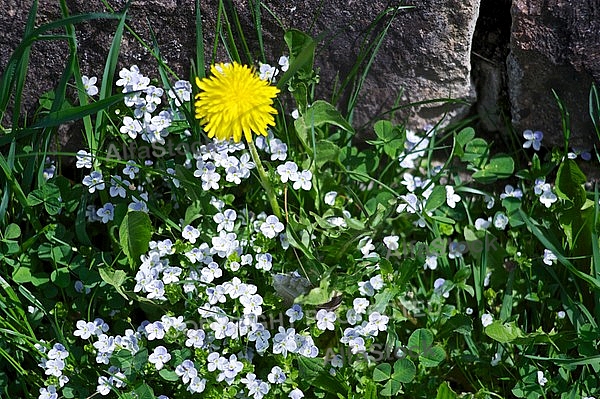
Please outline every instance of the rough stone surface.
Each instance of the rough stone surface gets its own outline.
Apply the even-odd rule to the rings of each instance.
[[[362,124],[391,107],[399,94],[403,103],[450,97],[464,99],[471,103],[475,100],[475,92],[470,75],[470,45],[477,17],[479,0],[446,0],[442,2],[428,0],[420,2],[414,9],[401,12],[393,22],[360,95],[356,123]],[[343,79],[352,67],[363,41],[369,33],[369,24],[389,6],[388,2],[379,0],[370,2],[335,0],[322,3],[321,10],[315,10],[315,1],[297,1],[291,6],[285,2],[265,1],[266,5],[280,18],[286,28],[295,27],[317,36],[322,34],[317,57],[322,82],[319,95],[328,98],[335,79]],[[150,37],[147,20],[156,33],[161,50],[174,71],[186,77],[189,72],[189,62],[194,56],[194,24],[193,1],[177,1],[142,0],[133,2],[129,14],[133,29],[148,41]],[[66,47],[63,42],[45,42],[33,49],[29,84],[25,91],[25,108],[30,110],[34,105],[36,95],[50,88],[60,75],[64,62]],[[93,21],[79,26],[79,40],[83,74],[100,75],[116,22],[110,21]],[[0,0],[4,8],[10,11],[0,21],[8,33],[1,42],[0,69],[22,34],[28,6],[22,1]],[[450,117],[464,116],[470,105],[444,106],[438,105],[414,107],[404,117],[410,116],[409,123],[417,127],[436,122],[446,111]],[[144,72],[151,73],[153,64],[148,54],[130,34],[126,34],[122,44],[120,67],[137,63]],[[270,55],[274,61],[286,49],[282,40],[283,30],[267,12],[263,12],[264,41],[272,51]],[[71,14],[105,10],[99,0],[69,0]],[[203,14],[206,19],[206,45],[212,44],[211,32],[215,19],[216,1],[203,2]],[[57,18],[61,15],[53,0],[41,0],[38,19],[40,23]],[[235,1],[236,6],[246,27],[250,24],[247,2]],[[109,2],[117,11],[126,1]],[[383,27],[381,23],[373,32],[377,32]],[[247,31],[252,36],[251,26]]]
[[[189,73],[189,67],[195,45],[193,32],[194,20],[194,2],[168,0],[138,0],[132,2],[128,15],[133,30],[145,40],[151,44],[150,26],[154,31],[161,50],[170,67],[178,74]],[[53,88],[64,70],[68,49],[65,40],[37,41],[32,48],[27,83],[24,90],[24,110],[30,113],[34,110],[39,95]],[[80,62],[82,74],[90,76],[101,76],[117,23],[117,20],[93,20],[76,26]],[[3,28],[4,34],[0,36],[0,72],[2,72],[10,56],[21,40],[32,1],[0,0],[0,6],[7,12],[0,14],[0,24]],[[126,33],[121,43],[122,49],[119,59],[119,67],[137,64],[145,74],[156,73],[156,65],[148,51],[141,46],[131,33]],[[62,18],[57,0],[40,0],[36,21],[36,26]],[[67,0],[70,14],[107,11],[100,0]],[[127,1],[108,1],[114,10],[119,11]]]
[[[512,120],[519,135],[525,128],[545,131],[548,144],[562,144],[560,116],[550,89],[555,89],[570,111],[575,145],[590,144],[595,134],[591,131],[586,102],[591,82],[600,82],[600,3],[594,0],[422,0],[414,2],[414,9],[400,11],[392,22],[359,96],[353,125],[359,127],[386,111],[398,101],[400,105],[427,100],[450,97],[465,100],[464,104],[432,104],[403,108],[394,116],[414,128],[437,123],[444,114],[448,123],[468,115],[480,115],[481,129],[494,132],[501,140],[510,131],[506,122]],[[400,5],[398,1],[299,0],[292,2],[263,0],[262,24],[267,61],[275,62],[286,49],[283,39],[283,30],[294,27],[320,38],[316,59],[321,78],[317,97],[330,99],[333,87],[348,75],[364,42],[371,39],[387,25],[389,13],[370,31],[371,22],[388,7]],[[133,0],[129,12],[129,22],[136,34],[151,44],[151,29],[155,32],[162,55],[176,74],[189,79],[191,60],[195,59],[194,0]],[[23,111],[30,115],[36,110],[38,96],[52,88],[63,70],[68,49],[64,41],[43,41],[33,45],[28,79],[24,92]],[[78,24],[77,29],[82,73],[100,77],[117,21],[102,20]],[[3,33],[0,37],[0,73],[21,39],[31,0],[0,0],[3,11],[0,17]],[[118,68],[137,64],[144,73],[156,77],[156,62],[128,31],[124,36]],[[260,58],[248,1],[230,0],[238,13],[255,60]],[[212,48],[218,0],[202,0],[201,4],[206,48]],[[37,25],[61,18],[58,0],[40,0]],[[101,0],[66,0],[70,14],[106,11]],[[126,0],[107,0],[111,7],[118,10],[125,5]],[[216,59],[225,60],[223,48],[219,45]],[[349,96],[347,91],[340,96],[342,109]],[[364,126],[363,133],[369,134],[369,126]]]
[[[545,145],[561,145],[563,138],[561,128],[560,113],[552,92],[554,90],[566,106],[571,116],[572,138],[571,145],[577,147],[591,149],[594,141],[595,135],[588,113],[587,99],[592,82],[600,83],[600,3],[596,0],[514,0],[511,11],[513,20],[510,47],[511,52],[507,61],[509,90],[512,120],[517,132],[527,129],[541,130],[545,132]]]

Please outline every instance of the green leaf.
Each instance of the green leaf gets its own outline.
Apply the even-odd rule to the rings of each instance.
[[[480,170],[474,173],[472,177],[478,181],[484,183],[492,183],[498,179],[510,177],[514,171],[514,162],[513,158],[505,154],[501,154],[494,157]]]
[[[300,355],[297,359],[298,364],[299,378],[304,382],[310,385],[321,389],[334,395],[341,394],[345,394],[349,388],[338,379],[330,375],[328,370],[324,368],[322,359],[312,358],[307,358]]]
[[[446,359],[446,354],[443,348],[439,346],[434,346],[427,349],[419,356],[419,360],[422,366],[427,367],[436,367]]]
[[[127,279],[127,274],[122,270],[118,270],[112,271],[106,267],[98,269],[100,276],[104,282],[115,287],[120,288]]]
[[[7,227],[5,231],[4,238],[8,240],[13,240],[19,238],[21,234],[21,228],[16,224],[12,223],[7,226]]]
[[[323,100],[317,100],[307,109],[305,114],[298,118],[294,123],[298,136],[307,148],[312,148],[308,144],[309,133],[315,128],[321,127],[327,124],[336,126],[351,133],[355,133],[353,127],[348,123],[334,106]]]
[[[416,374],[416,367],[414,363],[408,358],[403,358],[397,360],[394,364],[394,370],[393,375],[390,377],[402,383],[409,383],[415,378]]]
[[[487,157],[488,151],[488,145],[486,141],[480,138],[475,138],[468,142],[465,146],[464,154],[461,156],[461,160],[465,162],[470,162],[475,164],[475,166],[479,167],[479,165],[484,164]]]
[[[144,383],[138,387],[134,390],[137,399],[155,399],[155,396],[153,391],[151,387]]]
[[[432,211],[436,209],[446,203],[446,191],[445,186],[437,185],[439,186],[435,186],[430,195],[425,206],[425,211]]]
[[[401,382],[395,379],[391,379],[386,382],[386,383],[383,388],[383,390],[379,393],[383,396],[394,396],[401,392],[402,388],[402,386]]]
[[[389,288],[386,288],[381,292],[375,295],[375,303],[371,311],[374,312],[378,312],[383,313],[390,301],[394,298],[398,296],[399,292],[398,287],[393,287]]]
[[[392,371],[392,367],[390,364],[386,363],[382,363],[378,365],[374,368],[373,375],[373,380],[377,382],[385,381],[387,380],[391,377]]]
[[[179,377],[174,371],[165,369],[164,368],[160,370],[159,374],[164,380],[173,382],[178,380],[180,378]]]
[[[523,337],[523,334],[519,327],[513,322],[503,324],[503,323],[497,320],[490,325],[485,328],[485,333],[491,338],[501,343],[508,343],[513,341],[518,338]]]
[[[585,191],[582,185],[586,183],[586,177],[574,160],[566,159],[558,168],[555,184],[556,193],[558,197],[572,202],[579,208],[584,204],[586,196]]]
[[[316,165],[318,168],[322,167],[325,163],[330,162],[337,162],[339,158],[340,149],[337,145],[330,141],[326,140],[321,140],[316,143],[316,153],[314,157]]]
[[[279,80],[277,84],[278,88],[282,89],[287,82],[300,71],[306,73],[310,73],[312,70],[314,62],[314,54],[316,46],[316,42],[312,37],[301,31],[296,29],[290,29],[285,32],[284,39],[290,51],[290,64],[288,69]]]
[[[409,338],[407,348],[411,351],[413,351],[420,355],[432,347],[433,341],[433,334],[430,330],[424,329],[418,329],[413,332]]]
[[[436,399],[457,399],[458,397],[456,393],[450,388],[447,382],[443,382],[438,388],[437,392]]]
[[[379,140],[375,143],[380,145],[383,144],[383,151],[391,158],[395,158],[399,149],[404,146],[405,136],[403,129],[398,126],[394,126],[390,121],[384,120],[380,120],[375,123],[374,130]]]
[[[60,198],[60,190],[55,184],[51,183],[47,183],[28,194],[27,199],[28,205],[32,206],[36,206],[40,204],[44,204],[45,209],[49,215],[55,215],[59,213],[62,207],[62,204]]]
[[[129,211],[121,223],[119,230],[120,244],[129,260],[131,266],[136,266],[139,261],[141,255],[148,251],[150,241],[152,234],[152,225],[149,216],[145,212]]]
[[[302,295],[296,298],[295,302],[303,304],[314,305],[318,305],[326,303],[330,300],[331,292],[329,288],[329,278],[322,278],[320,281],[320,286],[312,289],[305,295]]]
[[[51,281],[58,286],[62,288],[67,288],[70,284],[70,280],[69,269],[66,267],[62,267],[64,268],[60,268],[53,270],[50,276]]]
[[[456,143],[463,147],[465,146],[474,139],[475,135],[475,130],[471,127],[466,127],[456,134],[456,138],[455,136]]]

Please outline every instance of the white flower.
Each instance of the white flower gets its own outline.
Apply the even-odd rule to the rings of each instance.
[[[280,176],[282,183],[287,183],[288,180],[292,181],[296,181],[297,174],[298,170],[298,165],[292,161],[288,161],[282,164],[277,167],[277,172]]]
[[[297,180],[294,181],[293,186],[294,190],[298,190],[301,188],[306,191],[310,191],[312,184],[311,180],[312,178],[312,172],[308,170],[303,170],[302,172],[297,175]]]
[[[65,367],[65,363],[64,360],[60,359],[51,359],[46,361],[45,366],[46,367],[45,374],[54,376],[59,377],[62,375],[62,369],[63,371]]]
[[[385,331],[387,328],[387,324],[389,321],[389,317],[385,315],[382,315],[378,312],[374,312],[369,315],[369,321],[365,327],[365,330],[371,335],[378,335],[378,331]]]
[[[518,199],[522,198],[523,193],[520,189],[516,188],[511,185],[506,185],[505,188],[505,192],[501,194],[500,193],[500,198],[503,199],[511,197],[518,198]]]
[[[357,338],[350,339],[348,343],[352,353],[356,354],[360,352],[364,352],[366,348],[364,339],[361,337],[355,337]]]
[[[108,395],[110,393],[112,384],[107,377],[101,375],[98,379],[97,392],[104,396]]]
[[[46,388],[40,388],[39,390],[40,396],[39,394],[38,399],[57,399],[58,395],[56,391],[56,387],[53,385],[51,385]]]
[[[259,68],[259,75],[260,79],[270,81],[272,81],[279,72],[279,70],[275,67],[270,66],[272,65],[260,63]]]
[[[509,221],[508,217],[503,213],[499,212],[495,215],[493,223],[496,228],[500,230],[504,230],[506,227]]]
[[[369,281],[374,290],[380,290],[384,285],[383,277],[380,274],[373,277],[371,277]]]
[[[283,384],[286,380],[286,376],[282,369],[278,366],[274,366],[269,374],[267,378],[270,383],[275,384]]]
[[[93,96],[97,94],[98,94],[98,89],[95,85],[97,82],[97,77],[91,76],[93,77],[89,77],[85,75],[82,75],[82,83],[86,92],[89,96]]]
[[[467,248],[465,244],[466,243],[454,241],[449,244],[449,252],[448,257],[451,259],[459,258],[462,257],[462,254],[467,252]]]
[[[184,239],[188,240],[192,244],[196,242],[196,240],[200,235],[200,231],[192,226],[190,225],[186,225],[183,229],[181,234]]]
[[[486,312],[481,317],[481,322],[484,328],[492,324],[493,322],[493,316],[490,314]]]
[[[76,159],[77,159],[76,163],[76,167],[79,168],[86,168],[91,169],[92,167],[92,158],[91,154],[84,150],[80,150],[77,152]]]
[[[526,140],[524,144],[523,143],[523,148],[527,149],[533,146],[534,151],[539,151],[540,149],[541,142],[543,138],[543,133],[540,131],[525,130],[523,133],[523,136]]]
[[[289,393],[288,397],[292,399],[300,399],[304,397],[304,395],[302,391],[300,389],[296,388]]]
[[[554,194],[550,188],[548,188],[548,189],[544,191],[540,197],[540,202],[546,206],[546,208],[550,208],[552,204],[558,200],[557,196]]]
[[[93,335],[95,335],[96,327],[95,323],[91,322],[87,322],[84,320],[79,320],[76,324],[77,330],[73,332],[73,336],[78,336],[82,339],[88,339]]]
[[[178,376],[182,378],[183,383],[186,384],[195,377],[197,376],[197,371],[194,364],[191,360],[184,360],[181,364],[176,367],[175,372]]]
[[[446,202],[449,207],[454,208],[459,201],[461,201],[461,199],[460,195],[456,194],[454,190],[454,187],[450,186],[445,186],[446,194]]]
[[[329,191],[331,192],[327,192],[324,197],[324,203],[330,206],[332,206],[335,204],[335,200],[338,194],[336,191]]]
[[[474,224],[476,230],[486,230],[490,227],[491,223],[491,217],[487,219],[488,220],[481,218],[477,218]]]
[[[367,308],[370,304],[369,300],[365,298],[355,298],[353,301],[353,308],[357,314],[365,314]]]
[[[99,171],[91,171],[90,175],[86,175],[82,181],[83,185],[87,186],[89,193],[93,193],[97,190],[104,190],[105,186],[103,179],[102,173]]]
[[[564,319],[566,316],[566,312],[561,310],[557,312],[557,317],[560,319]]]
[[[358,282],[359,289],[359,293],[362,295],[367,296],[373,296],[375,291],[373,287],[369,281],[364,282],[360,281],[362,282]]]
[[[538,370],[537,373],[537,380],[539,384],[539,385],[543,386],[549,381],[544,377],[544,373],[543,372]]]
[[[175,100],[176,106],[181,106],[181,101],[186,102],[190,101],[190,97],[192,92],[192,86],[190,82],[183,80],[178,80],[168,92],[169,97]]]
[[[322,309],[317,312],[316,316],[317,322],[317,327],[321,330],[325,331],[326,330],[334,330],[335,326],[333,325],[336,320],[336,316],[334,312],[329,311]]]
[[[281,71],[286,72],[289,68],[289,58],[286,56],[282,55],[279,59],[278,61]]]
[[[363,255],[363,257],[367,257],[375,247],[372,243],[372,239],[369,237],[363,237],[359,242],[357,247],[361,252]]]
[[[408,193],[410,194],[400,196],[400,198],[404,203],[399,204],[396,210],[399,214],[405,211],[413,214],[421,210],[421,203],[416,195],[412,193]]]
[[[123,119],[123,126],[120,127],[119,131],[123,134],[127,134],[132,139],[136,139],[137,135],[142,133],[143,128],[139,120],[132,118],[129,116],[125,116]]]
[[[284,224],[279,221],[278,217],[274,215],[269,215],[266,219],[260,226],[260,229],[264,236],[270,239],[275,237],[285,229]]]
[[[286,315],[290,318],[290,323],[294,323],[294,322],[302,319],[303,318],[303,314],[301,306],[298,304],[294,304],[291,308],[286,311]]]
[[[148,358],[149,362],[154,364],[157,370],[162,369],[165,363],[166,363],[171,359],[171,355],[168,353],[167,349],[163,346],[159,346],[154,349],[152,354]]]
[[[428,269],[432,270],[435,270],[437,267],[437,256],[435,255],[427,255],[425,260],[424,269],[430,268]]]
[[[545,249],[544,250],[543,261],[546,265],[550,266],[557,261],[557,257],[551,250]]]
[[[473,309],[469,307],[467,307],[465,311],[466,314],[468,315],[472,315],[473,313]]]
[[[104,206],[98,210],[97,209],[97,214],[101,219],[102,223],[108,223],[108,222],[113,220],[114,216],[114,206],[111,202],[104,204]]]
[[[196,376],[191,381],[187,389],[189,391],[193,393],[200,393],[204,391],[205,389],[207,380],[203,378]]]
[[[394,251],[398,249],[399,247],[398,240],[399,242],[399,237],[395,235],[390,235],[392,236],[387,236],[383,238],[383,242],[390,251]]]

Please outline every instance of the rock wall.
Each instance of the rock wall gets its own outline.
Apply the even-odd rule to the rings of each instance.
[[[427,104],[402,109],[395,117],[415,129],[444,119],[444,124],[455,122],[466,116],[480,116],[480,129],[495,132],[495,140],[508,142],[508,123],[512,121],[517,134],[528,128],[546,132],[547,144],[562,144],[559,114],[551,89],[555,90],[568,107],[572,117],[573,145],[590,147],[595,136],[587,115],[587,97],[592,81],[600,82],[600,3],[595,0],[421,0],[412,2],[414,8],[400,11],[393,21],[360,93],[353,123],[370,133],[366,122],[380,115],[399,101],[400,105],[439,98],[463,99],[461,104]],[[371,24],[384,10],[400,5],[398,1],[370,0],[298,0],[294,2],[263,0],[262,21],[267,58],[274,62],[286,50],[282,38],[284,29],[293,27],[321,37],[316,59],[321,77],[318,96],[329,100],[332,87],[349,73],[363,44],[379,33],[389,21],[390,13],[371,29]],[[129,13],[130,24],[136,33],[150,43],[150,29],[156,33],[159,46],[170,67],[183,78],[190,78],[190,61],[195,58],[194,0],[133,0]],[[68,50],[62,41],[45,41],[35,44],[32,52],[28,82],[25,89],[24,110],[31,114],[36,106],[37,96],[51,88],[60,76]],[[106,20],[86,22],[77,26],[82,69],[83,74],[100,76],[116,24]],[[0,73],[22,36],[31,0],[0,0],[4,12],[0,16],[0,23],[5,33],[0,38]],[[155,74],[155,63],[146,49],[139,45],[131,33],[125,33],[118,67],[137,64],[145,74]],[[201,4],[206,48],[212,48],[218,0],[202,0]],[[231,0],[225,2],[236,9],[253,50],[257,49],[248,0]],[[39,24],[60,18],[59,0],[41,0],[37,20]],[[106,10],[101,0],[66,0],[71,14]],[[118,10],[124,6],[126,0],[107,0],[111,7]],[[347,92],[341,96],[342,108],[349,97]],[[224,60],[224,53],[219,51],[216,58]]]

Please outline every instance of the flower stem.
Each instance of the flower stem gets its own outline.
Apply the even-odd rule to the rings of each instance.
[[[269,201],[275,216],[277,216],[281,221],[281,212],[275,194],[269,181],[268,177],[260,159],[258,152],[253,141],[249,139],[248,144],[251,155],[255,164],[256,164],[262,187],[265,189],[267,197]]]

